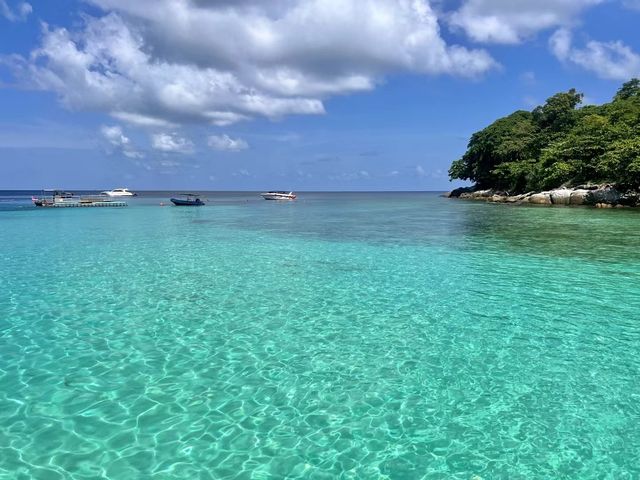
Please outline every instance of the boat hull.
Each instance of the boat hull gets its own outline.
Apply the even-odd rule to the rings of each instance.
[[[198,199],[194,200],[188,200],[173,198],[169,199],[174,205],[179,206],[202,206],[206,204],[202,201]]]
[[[296,195],[292,194],[272,194],[266,193],[260,195],[266,200],[294,200],[296,199]]]

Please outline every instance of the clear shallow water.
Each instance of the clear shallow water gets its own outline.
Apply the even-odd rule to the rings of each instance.
[[[200,208],[158,207],[168,196],[145,196],[132,200],[126,209],[32,209],[25,196],[2,197],[0,204],[0,478],[77,479],[212,479],[331,478],[421,479],[639,478],[640,470],[640,212],[523,207],[446,200],[430,193],[390,194],[302,194],[296,203],[265,202],[249,194],[211,194],[212,205]]]

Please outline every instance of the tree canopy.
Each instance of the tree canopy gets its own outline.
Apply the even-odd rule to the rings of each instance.
[[[640,188],[640,80],[635,78],[623,84],[609,104],[581,106],[583,95],[574,89],[556,94],[530,112],[520,110],[498,120],[482,130],[473,134],[464,155],[452,163],[449,173],[451,179],[472,180],[479,188],[494,188],[516,193],[589,183],[614,183],[627,188]]]

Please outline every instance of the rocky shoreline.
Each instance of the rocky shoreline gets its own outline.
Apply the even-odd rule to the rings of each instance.
[[[484,201],[497,203],[530,204],[540,205],[591,206],[598,208],[611,208],[640,207],[640,191],[621,191],[614,185],[606,184],[604,185],[583,185],[572,188],[565,187],[541,192],[531,192],[515,195],[506,192],[493,189],[479,189],[475,187],[465,187],[456,189],[446,194],[445,197]]]

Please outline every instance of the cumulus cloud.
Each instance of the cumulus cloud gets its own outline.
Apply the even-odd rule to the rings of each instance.
[[[28,3],[22,2],[18,4],[15,10],[11,9],[5,0],[0,0],[0,14],[8,20],[12,22],[22,21],[26,20],[26,19],[33,10],[32,6]]]
[[[14,56],[15,71],[34,87],[55,92],[68,108],[104,111],[123,121],[147,127],[193,122],[226,125],[256,117],[275,119],[291,114],[324,114],[324,99],[330,96],[373,89],[387,74],[399,72],[477,76],[497,66],[487,51],[447,44],[440,34],[438,19],[427,0],[279,0],[272,2],[245,1],[235,2],[191,0],[88,0],[104,11],[100,18],[86,17],[82,26],[74,30],[44,26],[42,45],[28,57]]]
[[[527,0],[465,0],[459,9],[452,13],[450,17],[450,24],[455,28],[462,29],[473,41],[484,42],[514,44],[522,41],[540,31],[545,29],[572,24],[579,13],[586,8],[600,3],[604,0],[539,0],[535,1]]]
[[[572,40],[572,36],[570,31],[566,29],[559,29],[550,37],[549,41],[549,45],[552,52],[558,59],[562,60],[566,60],[570,53]]]
[[[145,155],[135,149],[130,140],[123,132],[121,126],[116,125],[112,126],[102,126],[100,130],[102,135],[108,142],[112,148],[120,152],[129,158],[141,158]]]
[[[185,154],[192,153],[194,149],[193,143],[189,140],[174,133],[159,133],[157,134],[153,134],[151,138],[152,142],[152,148],[167,153],[181,153]]]
[[[619,41],[608,42],[590,41],[582,48],[573,46],[571,32],[565,29],[560,29],[550,37],[549,44],[552,53],[561,61],[574,64],[594,73],[602,78],[616,80],[626,80],[630,78],[640,76],[640,55],[628,46]]]
[[[215,135],[209,136],[208,141],[208,145],[212,148],[218,150],[235,152],[247,149],[249,147],[248,143],[244,140],[240,138],[234,139],[225,134],[219,136]]]

